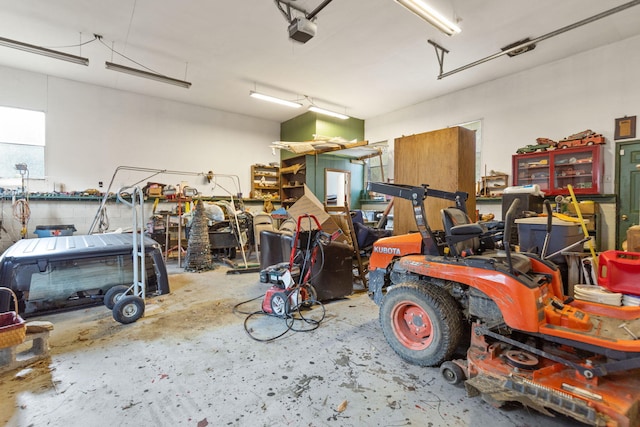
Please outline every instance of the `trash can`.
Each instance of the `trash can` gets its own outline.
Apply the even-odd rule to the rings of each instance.
[[[34,232],[39,238],[57,236],[71,236],[76,231],[77,231],[74,225],[38,225]]]

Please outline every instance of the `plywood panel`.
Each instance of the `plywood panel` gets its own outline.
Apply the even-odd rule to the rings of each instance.
[[[470,194],[467,206],[472,218],[475,210],[475,132],[464,128],[453,127],[430,132],[397,138],[394,147],[394,182],[400,184],[417,185],[428,184],[430,188],[448,191],[464,191]],[[416,229],[410,202],[403,200],[395,200],[394,205],[394,234],[403,234]],[[433,230],[442,230],[442,221],[440,215],[440,209],[454,205],[450,201],[428,198],[426,205],[428,223]]]

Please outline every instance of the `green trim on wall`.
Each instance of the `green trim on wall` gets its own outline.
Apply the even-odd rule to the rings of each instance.
[[[282,141],[309,141],[314,139],[314,134],[320,135],[324,137],[340,137],[350,141],[355,140],[360,141],[364,140],[364,120],[353,118],[343,120],[318,114],[314,112],[309,111],[282,123],[281,125],[280,137]]]
[[[313,139],[313,134],[316,133],[316,113],[308,112],[281,123],[280,137],[281,141],[289,141],[293,142],[300,141],[308,141]]]
[[[346,140],[351,141],[353,140],[360,141],[364,140],[364,121],[359,119],[351,118],[344,120],[323,116],[318,116],[316,120],[316,134],[323,136],[338,137],[344,138]]]
[[[325,137],[340,137],[350,141],[353,140],[360,141],[364,140],[364,121],[356,118],[351,118],[344,120],[329,117],[309,111],[301,115],[282,123],[280,137],[282,141],[296,142],[313,140],[315,134]],[[325,194],[324,175],[324,168],[345,170],[351,172],[351,198],[352,208],[357,209],[360,205],[360,199],[364,184],[364,166],[360,164],[352,164],[349,159],[339,158],[327,153],[318,155],[306,155],[306,184],[320,201],[324,201]],[[300,156],[301,155],[285,150],[280,150],[282,160]]]

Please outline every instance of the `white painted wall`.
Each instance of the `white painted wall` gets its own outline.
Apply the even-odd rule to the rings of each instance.
[[[52,191],[64,184],[65,190],[83,190],[97,187],[100,180],[107,186],[116,167],[122,165],[153,168],[238,175],[244,195],[250,193],[249,173],[251,164],[278,161],[267,146],[279,137],[279,123],[264,120],[8,68],[0,66],[0,105],[41,110],[47,113],[46,181],[29,183],[31,191]],[[400,136],[424,132],[478,119],[483,120],[482,165],[491,170],[511,171],[511,156],[517,148],[534,142],[537,137],[548,137],[556,140],[587,128],[603,133],[608,140],[605,157],[605,177],[612,178],[614,170],[614,119],[626,115],[638,115],[640,108],[640,87],[635,80],[635,70],[640,69],[640,37],[636,37],[467,89],[367,120],[364,125],[368,141],[392,140]],[[89,206],[84,205],[80,213],[69,213],[70,205],[59,211],[55,205],[36,205],[33,214],[40,222],[31,222],[29,233],[38,224],[56,224],[74,222],[85,224]],[[200,180],[189,183],[205,194],[225,195],[225,191],[213,192],[210,186]],[[128,184],[145,176],[120,174],[113,186]],[[174,185],[189,178],[160,176],[152,179]],[[6,225],[11,217],[10,202],[2,205]],[[614,193],[614,184],[611,180],[604,185],[604,193]],[[6,245],[7,238],[0,235],[2,246]],[[41,214],[48,209],[52,218]],[[608,214],[607,227],[613,228]],[[501,58],[494,61],[508,61],[514,59]],[[231,184],[220,182],[231,190]]]
[[[238,176],[242,193],[248,198],[250,190],[250,164],[280,161],[268,146],[280,137],[280,123],[112,89],[4,67],[0,67],[0,105],[44,111],[46,115],[46,180],[29,180],[29,191],[50,192],[63,190],[78,191],[97,188],[100,180],[105,191],[118,165],[193,172],[212,171],[217,174]],[[85,201],[75,202],[67,201],[57,202],[32,200],[30,204],[31,214],[27,237],[33,237],[36,225],[75,224],[79,234],[86,234],[98,208],[98,202]],[[232,178],[218,178],[218,188],[201,177],[161,174],[149,180],[174,185],[186,181],[204,195],[226,196],[238,192]],[[8,233],[0,232],[0,251],[5,249],[20,236],[20,223],[14,220],[11,200],[3,200],[1,206],[3,225]],[[111,203],[109,214],[113,228],[131,226],[130,211]],[[129,185],[147,177],[149,173],[127,172],[118,174],[111,191],[115,192],[120,186]]]
[[[61,183],[66,191],[80,191],[97,187],[100,180],[107,186],[116,168],[121,165],[182,171],[201,172],[213,171],[218,174],[239,175],[242,193],[247,197],[250,190],[250,165],[254,163],[267,163],[280,160],[269,148],[270,143],[279,138],[280,127],[279,123],[221,111],[58,78],[0,66],[0,105],[46,111],[46,144],[45,159],[47,179],[43,182],[32,180],[29,187],[33,191],[59,191]],[[212,194],[212,185],[205,184],[204,179],[161,175],[153,179],[159,182],[175,185],[186,179],[203,194]],[[116,188],[144,178],[145,174],[119,174],[114,184]],[[220,184],[235,192],[231,181],[221,180]],[[226,195],[219,188],[214,195]]]
[[[365,138],[370,141],[388,140],[392,144],[395,138],[440,129],[456,124],[482,119],[482,169],[504,171],[512,174],[511,159],[517,148],[534,143],[536,138],[543,137],[559,140],[571,134],[587,129],[602,133],[608,142],[605,147],[604,194],[614,194],[615,150],[614,131],[615,118],[640,115],[640,86],[637,82],[635,70],[640,69],[640,37],[635,37],[617,43],[575,55],[565,59],[430,100],[378,117],[365,120]],[[605,222],[603,226],[605,249],[613,249],[615,242],[615,207],[605,209]],[[500,205],[481,206],[481,211],[500,213]],[[515,60],[504,57],[493,61],[494,66],[497,62]],[[472,68],[461,73],[474,73]],[[544,49],[545,41],[536,49]],[[456,79],[455,75],[446,78]]]
[[[511,172],[511,157],[519,147],[535,143],[536,137],[546,137],[556,140],[585,129],[591,129],[604,135],[608,141],[605,150],[605,176],[604,193],[614,193],[613,175],[615,166],[614,119],[625,116],[640,115],[640,86],[637,82],[635,70],[640,69],[640,37],[635,37],[555,62],[430,100],[378,117],[365,120],[365,138],[370,141],[393,140],[398,137],[435,130],[478,119],[482,119],[482,168]],[[502,61],[518,60],[505,57],[493,60],[493,65]],[[554,41],[542,42],[537,49],[544,49],[544,44]],[[473,67],[461,73],[474,73]],[[456,79],[455,75],[446,78]]]

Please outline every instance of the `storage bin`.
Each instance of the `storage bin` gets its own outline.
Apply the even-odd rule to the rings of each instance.
[[[74,225],[38,225],[34,232],[39,238],[57,236],[71,236],[76,231],[77,231]]]
[[[529,252],[537,254],[541,253],[545,241],[547,217],[533,217],[529,218],[515,219],[518,229],[520,250],[524,252]],[[552,221],[552,227],[547,248],[546,255],[548,255],[568,247],[573,244],[579,242],[584,236],[580,224],[562,220],[554,217]],[[562,255],[557,255],[549,260],[559,264],[566,264],[566,258]],[[567,249],[567,251],[581,251],[582,247],[574,248]]]

